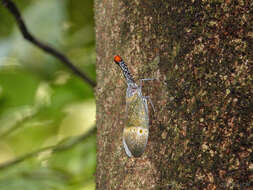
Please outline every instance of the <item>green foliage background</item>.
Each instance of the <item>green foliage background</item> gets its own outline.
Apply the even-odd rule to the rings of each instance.
[[[33,151],[62,142],[66,144],[95,126],[95,102],[92,88],[74,74],[60,62],[53,57],[46,54],[23,39],[12,16],[4,7],[0,4],[0,165]],[[48,43],[65,54],[78,68],[95,80],[95,44],[93,10],[93,0],[45,0],[41,1],[35,0],[14,0],[16,4],[20,9],[30,32],[43,41]],[[71,189],[78,190],[95,189],[94,176],[96,160],[95,134],[70,149],[58,152],[46,151],[15,165],[0,170],[0,190],[11,190],[16,189],[23,190]]]

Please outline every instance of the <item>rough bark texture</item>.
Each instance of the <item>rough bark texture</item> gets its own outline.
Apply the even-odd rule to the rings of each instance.
[[[230,0],[202,1],[194,0],[190,1],[124,0],[96,0],[95,6],[96,18],[97,58],[97,79],[98,85],[96,90],[97,102],[97,165],[96,182],[98,190],[111,189],[211,189],[250,189],[250,184],[253,179],[252,171],[253,167],[252,160],[253,96],[252,30],[252,0],[234,1]],[[144,83],[144,95],[150,95],[156,110],[155,114],[150,108],[150,138],[144,154],[139,158],[128,158],[124,151],[122,143],[122,133],[124,125],[125,111],[125,95],[126,85],[122,74],[118,67],[112,62],[115,54],[121,55],[128,65],[135,79],[151,77],[159,77],[157,81]],[[156,57],[161,59],[159,63],[153,61]]]

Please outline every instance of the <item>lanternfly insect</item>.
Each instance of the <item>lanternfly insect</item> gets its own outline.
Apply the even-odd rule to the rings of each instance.
[[[142,96],[142,89],[141,82],[144,80],[154,80],[152,79],[141,79],[139,86],[135,83],[125,63],[120,56],[116,55],[114,58],[114,62],[119,65],[122,70],[127,83],[126,98],[126,121],[123,132],[123,144],[126,154],[130,157],[135,156],[133,157],[138,157],[142,155],[144,151],[147,144],[149,132],[149,120],[147,100],[149,97]],[[152,101],[151,104],[153,106]]]

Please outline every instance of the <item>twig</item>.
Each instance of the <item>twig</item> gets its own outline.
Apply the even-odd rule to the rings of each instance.
[[[61,143],[54,145],[45,147],[38,150],[36,150],[20,157],[10,161],[8,161],[2,164],[0,164],[0,170],[6,169],[7,168],[24,161],[35,156],[36,156],[41,153],[45,151],[51,150],[51,151],[55,153],[55,152],[59,152],[64,151],[71,148],[76,145],[80,143],[87,138],[96,132],[96,127],[92,127],[88,132],[84,133],[84,134],[77,137],[70,143],[67,142],[62,144],[63,143]]]
[[[19,129],[22,125],[24,123],[33,117],[39,112],[37,111],[35,111],[35,112],[29,115],[25,116],[21,119],[16,122],[15,123],[15,124],[2,133],[0,133],[0,139],[4,139],[5,138],[15,131]]]
[[[29,41],[36,46],[41,49],[62,61],[66,66],[70,68],[73,72],[74,73],[80,77],[90,85],[93,87],[97,86],[96,85],[96,83],[83,73],[66,57],[61,53],[48,45],[40,41],[31,34],[30,33],[27,28],[24,22],[20,12],[19,10],[14,3],[10,0],[2,0],[2,3],[9,11],[14,17],[22,34],[25,39]]]

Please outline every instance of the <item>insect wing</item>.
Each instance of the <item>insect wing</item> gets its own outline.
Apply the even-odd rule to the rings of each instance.
[[[135,93],[131,96],[126,98],[126,124],[123,133],[123,144],[127,155],[130,157],[132,156],[137,157],[141,156],[145,149],[148,139],[149,128],[148,123],[148,116],[147,103],[145,98],[141,96],[137,93]]]

